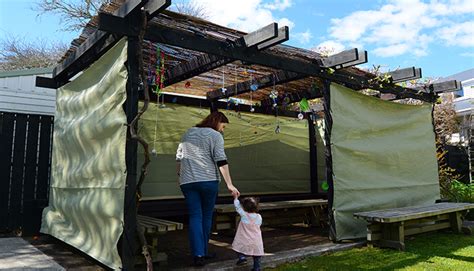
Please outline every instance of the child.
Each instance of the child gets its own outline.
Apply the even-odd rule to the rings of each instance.
[[[257,213],[258,211],[258,199],[251,197],[247,197],[242,200],[242,207],[239,201],[238,196],[234,196],[234,203],[236,210],[241,217],[234,240],[231,248],[238,253],[238,258],[237,265],[245,264],[247,261],[245,256],[253,256],[253,269],[251,270],[257,271],[261,270],[260,264],[261,258],[264,254],[262,236],[260,228],[262,221],[261,215]]]

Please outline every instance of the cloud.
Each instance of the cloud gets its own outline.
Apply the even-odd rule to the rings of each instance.
[[[459,54],[462,56],[469,57],[474,57],[474,52],[467,52]]]
[[[341,52],[342,51],[345,49],[345,46],[341,43],[334,41],[330,40],[322,43],[311,49],[311,50],[315,51],[324,55],[330,55]]]
[[[301,44],[305,44],[309,43],[313,36],[312,35],[309,29],[308,28],[305,32],[301,32],[292,34],[290,31],[290,34],[291,38],[294,38],[298,40]]]
[[[277,10],[282,11],[291,6],[292,4],[292,0],[275,0],[273,3],[269,4],[265,4],[264,7],[271,10]]]
[[[374,47],[373,54],[384,57],[392,57],[404,54],[410,54],[416,56],[423,56],[428,54],[428,47],[430,43],[442,40],[445,45],[474,46],[474,22],[458,22],[474,11],[474,5],[472,0],[435,0],[428,2],[423,2],[419,0],[390,0],[378,9],[357,11],[342,18],[332,18],[329,30],[329,36],[333,42],[346,45],[355,44]]]
[[[474,21],[470,21],[445,27],[441,28],[438,32],[440,38],[444,40],[447,45],[457,45],[463,47],[474,47]]]
[[[294,23],[289,19],[285,17],[281,18],[277,18],[273,16],[272,11],[277,10],[282,11],[292,5],[292,0],[276,0],[269,4],[264,4],[262,0],[244,0],[234,1],[212,0],[192,0],[201,6],[208,7],[209,20],[217,24],[237,29],[242,31],[249,32],[254,31],[273,22],[278,22],[280,27],[286,25],[290,27],[294,27]]]

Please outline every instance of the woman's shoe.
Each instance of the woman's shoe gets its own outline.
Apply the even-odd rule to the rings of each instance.
[[[217,254],[215,253],[208,253],[208,254],[203,257],[203,258],[207,260],[208,259],[213,259],[217,257]]]
[[[195,256],[193,260],[193,266],[204,266],[205,264],[204,257],[202,256]]]

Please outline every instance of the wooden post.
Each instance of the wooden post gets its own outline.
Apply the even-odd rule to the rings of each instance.
[[[318,194],[318,189],[317,166],[317,153],[315,125],[314,123],[315,119],[315,115],[312,112],[307,114],[308,127],[309,133],[310,167],[310,184],[311,192],[314,196],[314,194]]]
[[[121,257],[124,270],[134,270],[135,260],[135,255],[138,249],[136,230],[137,225],[136,208],[136,193],[137,171],[137,141],[130,139],[130,133],[128,129],[127,133],[126,154],[127,177],[126,182],[124,208],[124,226],[121,243]],[[127,117],[127,123],[131,123],[137,114],[138,110],[138,102],[140,82],[139,75],[139,61],[138,57],[139,45],[139,38],[136,36],[128,36],[127,60],[128,78],[126,87],[127,97],[125,104],[125,109]],[[131,21],[136,25],[140,25],[142,15],[138,12],[132,15]]]
[[[323,82],[324,113],[325,129],[324,133],[326,146],[325,144],[326,175],[326,181],[329,185],[328,196],[328,203],[329,225],[330,223],[329,232],[329,236],[331,240],[336,241],[336,229],[334,216],[333,209],[334,193],[333,172],[332,162],[331,141],[331,134],[332,126],[333,122],[331,113],[330,94],[330,86],[331,82],[325,79]]]

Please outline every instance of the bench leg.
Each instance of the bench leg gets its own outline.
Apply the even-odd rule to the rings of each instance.
[[[450,220],[451,228],[454,232],[459,233],[461,232],[462,224],[461,212],[450,213]]]
[[[404,236],[405,236],[404,228],[404,224],[403,222],[399,222],[397,223],[383,224],[382,227],[382,237],[380,241],[379,242],[380,246],[385,247],[389,247],[397,249],[402,251],[405,250]]]

